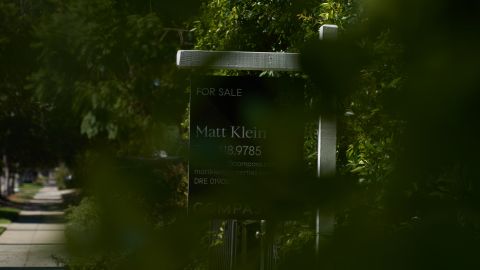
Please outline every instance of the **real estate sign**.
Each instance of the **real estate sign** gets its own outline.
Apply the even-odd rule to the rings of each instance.
[[[303,81],[298,79],[284,78],[232,77],[220,77],[206,76],[193,78],[191,86],[190,119],[189,201],[191,211],[208,209],[223,216],[255,216],[261,208],[272,202],[280,201],[288,196],[288,191],[303,161]]]

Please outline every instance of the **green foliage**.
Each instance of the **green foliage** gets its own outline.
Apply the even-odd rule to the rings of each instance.
[[[292,1],[252,1],[254,0],[234,2],[225,0],[219,1],[211,1],[204,5],[203,10],[203,14],[199,21],[194,23],[194,33],[197,38],[196,43],[196,47],[200,49],[229,50],[285,51],[297,50],[292,45],[292,40],[297,40],[302,33],[299,27],[297,16],[298,8]]]
[[[353,0],[329,0],[325,1],[312,1],[311,8],[305,7],[297,16],[305,32],[305,36],[304,41],[309,41],[318,39],[318,29],[325,24],[335,24],[342,30],[356,26],[362,19],[357,1]]]
[[[285,258],[291,255],[292,253],[301,252],[303,251],[306,244],[313,242],[314,236],[314,231],[308,223],[304,221],[287,221],[282,224],[282,230],[279,235],[281,235],[277,241],[279,248],[279,253],[280,258]]]
[[[118,269],[130,269],[134,267],[144,269],[151,269],[162,267],[169,269],[196,269],[197,262],[203,262],[208,248],[208,223],[204,220],[184,219],[187,187],[183,164],[176,162],[137,159],[131,160],[110,160],[109,155],[93,158],[88,162],[88,184],[92,196],[83,200],[79,206],[72,208],[67,216],[69,222],[66,231],[71,255],[65,262],[75,269],[93,269],[97,268]]]
[[[210,1],[203,6],[203,13],[199,20],[194,23],[194,33],[196,37],[196,48],[201,49],[224,50],[282,51],[296,52],[303,47],[305,42],[318,39],[318,30],[321,25],[329,23],[338,25],[342,29],[357,22],[358,16],[355,1],[349,0],[336,1],[332,0],[322,2],[313,0],[301,1],[288,0],[284,1],[257,1],[251,0],[234,2],[226,0]]]
[[[58,5],[56,11],[44,18],[35,29],[35,48],[39,51],[41,67],[31,76],[29,88],[34,90],[38,99],[51,107],[51,114],[70,118],[70,126],[92,141],[97,140],[110,141],[119,151],[137,155],[151,155],[157,148],[170,150],[176,148],[159,139],[158,132],[163,133],[166,126],[177,125],[181,120],[187,99],[184,93],[185,81],[177,79],[176,69],[172,57],[181,45],[179,38],[173,38],[169,28],[165,26],[161,15],[150,8],[149,12],[133,13],[126,8],[132,3],[120,7],[116,1],[102,0],[91,0],[80,2],[74,1]],[[167,25],[183,31],[181,25]]]
[[[349,109],[343,119],[343,131],[341,139],[342,147],[346,147],[346,163],[344,168],[354,174],[359,176],[359,181],[380,182],[385,180],[392,168],[396,151],[399,145],[394,144],[401,135],[404,125],[403,121],[391,113],[391,108],[387,101],[401,91],[403,75],[400,71],[399,58],[401,54],[401,48],[391,42],[388,33],[383,32],[375,41],[363,39],[362,47],[369,51],[373,60],[369,65],[360,70],[359,88],[347,98],[342,105]]]
[[[8,223],[9,223],[16,220],[18,217],[20,213],[20,210],[10,207],[0,207],[0,221],[1,219],[3,224]]]
[[[89,243],[100,237],[98,231],[100,219],[100,212],[96,202],[91,198],[86,197],[82,200],[78,206],[75,206],[68,209],[66,217],[68,222],[66,227],[65,234],[69,244],[69,247],[75,255],[68,258],[60,258],[63,262],[68,264],[71,269],[105,269],[116,264],[118,258],[112,254],[96,254],[95,252],[84,254],[93,247]]]
[[[314,122],[308,122],[305,129],[304,148],[304,155],[306,166],[312,171],[316,169],[317,163],[317,156],[318,150],[317,146],[318,140],[317,141],[318,135],[318,123]]]
[[[66,231],[68,237],[80,237],[79,241],[83,237],[91,237],[85,234],[91,233],[91,230],[98,226],[99,218],[99,211],[94,200],[88,197],[83,199],[78,206],[74,206],[67,210],[67,214],[66,217],[68,221],[68,225]]]
[[[43,162],[47,163],[51,159],[52,151],[45,146],[47,132],[42,123],[43,108],[32,99],[33,92],[24,88],[27,77],[36,65],[33,60],[35,56],[30,46],[32,27],[38,20],[38,15],[45,7],[40,7],[34,3],[21,3],[9,0],[0,2],[0,120],[0,124],[2,128],[0,134],[0,150],[6,155],[11,163],[19,162],[26,167],[36,162],[34,156],[44,156]]]
[[[55,180],[56,184],[59,189],[64,189],[67,187],[65,182],[67,177],[71,174],[69,170],[64,163],[62,163],[57,167],[55,168],[54,175]]]

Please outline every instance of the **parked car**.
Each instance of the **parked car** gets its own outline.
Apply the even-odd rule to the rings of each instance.
[[[36,171],[31,169],[27,169],[22,172],[20,176],[20,183],[32,183],[36,180],[37,176],[37,172]]]

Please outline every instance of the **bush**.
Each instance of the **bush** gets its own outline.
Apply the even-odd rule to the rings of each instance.
[[[17,219],[19,215],[20,210],[16,209],[17,208],[5,207],[0,207],[0,220],[4,220],[4,219],[12,221]]]
[[[112,268],[113,263],[119,261],[117,256],[108,255],[94,248],[100,246],[96,244],[100,238],[99,226],[100,222],[100,213],[99,208],[95,200],[91,197],[87,197],[82,200],[78,206],[70,207],[67,211],[67,224],[65,233],[67,238],[67,247],[74,256],[70,256],[67,258],[62,258],[59,260],[68,265],[69,269],[99,269]]]
[[[55,169],[55,179],[57,186],[59,189],[63,189],[67,188],[66,184],[66,180],[69,175],[70,175],[70,171],[69,170],[64,163],[62,163],[56,168]]]

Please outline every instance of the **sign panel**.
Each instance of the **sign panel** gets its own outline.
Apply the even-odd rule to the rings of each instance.
[[[191,211],[207,209],[223,216],[254,216],[269,204],[287,199],[289,190],[303,163],[303,81],[298,79],[284,78],[220,77],[197,77],[192,79],[190,111],[190,153],[189,176],[189,203]]]

